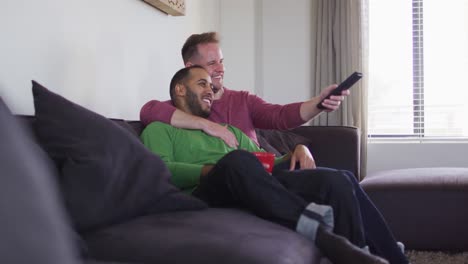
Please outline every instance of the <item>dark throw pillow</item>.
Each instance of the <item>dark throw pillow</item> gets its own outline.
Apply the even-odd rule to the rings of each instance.
[[[161,159],[146,149],[140,140],[123,127],[100,115],[84,108],[48,90],[33,80],[33,92],[36,120],[34,124],[34,128],[39,141],[42,146],[55,162],[59,171],[59,181],[67,209],[76,229],[80,232],[122,222],[143,215],[171,211],[201,209],[207,207],[202,201],[183,193],[170,183],[170,172]]]

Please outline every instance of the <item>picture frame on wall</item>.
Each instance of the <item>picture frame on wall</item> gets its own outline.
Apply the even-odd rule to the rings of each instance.
[[[185,14],[185,0],[142,0],[145,2],[166,13],[173,16],[184,16]]]

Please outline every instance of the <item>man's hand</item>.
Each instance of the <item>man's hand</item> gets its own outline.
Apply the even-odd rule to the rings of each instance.
[[[302,103],[300,109],[300,115],[302,119],[306,122],[310,120],[324,111],[327,112],[331,112],[338,109],[342,102],[346,96],[350,95],[350,90],[344,90],[341,95],[337,96],[331,96],[330,99],[325,100],[322,104],[326,109],[323,110],[318,108],[317,106],[331,91],[338,86],[335,84],[329,86],[322,90],[321,95],[316,96],[309,100]]]
[[[202,168],[200,175],[201,177],[205,176],[213,169],[214,165],[204,165]]]
[[[300,169],[315,169],[316,167],[315,160],[314,160],[312,155],[309,150],[305,145],[297,145],[294,150],[295,151],[291,154],[290,169],[291,171],[295,169],[296,163],[298,161],[300,165]]]
[[[206,133],[212,136],[217,137],[221,139],[229,146],[236,149],[239,144],[235,136],[227,127],[227,125],[221,125],[210,121],[205,119],[202,126],[202,130]]]
[[[350,95],[350,93],[349,89],[347,90],[342,91],[341,95],[332,95],[329,99],[325,99],[322,104],[326,109],[323,111],[330,112],[337,110],[341,104],[342,101],[344,101],[345,97],[349,95]],[[330,85],[321,92],[319,97],[322,100],[334,89],[338,86],[336,85]]]

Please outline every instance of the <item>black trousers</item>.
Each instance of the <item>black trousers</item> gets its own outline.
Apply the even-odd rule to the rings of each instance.
[[[251,211],[258,216],[282,225],[294,230],[300,215],[308,204],[312,202],[332,206],[334,213],[334,232],[347,238],[354,244],[360,247],[368,245],[373,253],[387,259],[393,264],[408,263],[407,259],[397,246],[395,240],[384,219],[377,209],[360,186],[356,178],[351,172],[326,168],[319,168],[311,170],[301,170],[289,171],[289,162],[275,166],[272,176],[268,174],[255,156],[245,151],[237,150],[226,155],[218,162],[210,173],[200,179],[200,183],[193,194],[213,207],[240,207]]]
[[[386,259],[391,263],[405,264],[410,262],[408,260],[396,243],[395,239],[384,218],[367,195],[360,185],[354,174],[349,171],[343,170],[337,170],[329,168],[322,168],[318,167],[316,172],[326,175],[330,175],[327,171],[338,173],[339,177],[347,177],[352,186],[342,187],[346,188],[350,187],[352,188],[360,210],[364,234],[366,243],[370,248],[371,252]],[[304,198],[308,201],[313,202],[320,203],[320,198],[314,199],[314,189],[307,184],[307,179],[299,181],[289,178],[289,180],[292,184],[285,184],[290,190]],[[275,166],[274,174],[277,174],[289,169],[289,162]],[[342,225],[338,225],[334,232],[349,238],[346,231],[344,232],[338,227]],[[339,208],[335,207],[337,203],[331,203],[332,208],[336,211],[341,211]],[[343,219],[335,217],[335,221],[339,221]],[[337,185],[341,181],[335,181],[334,184]],[[323,204],[328,204],[325,199]]]
[[[343,177],[338,171],[328,170],[299,170],[295,171],[275,170],[273,175],[268,174],[255,156],[246,151],[236,150],[224,156],[214,167],[210,173],[200,179],[200,184],[192,194],[201,199],[213,207],[241,207],[249,210],[258,216],[295,230],[299,218],[307,205],[312,202],[329,205],[333,208],[335,225],[334,232],[348,238],[353,244],[362,247],[366,244],[359,207],[351,183],[347,177]]]

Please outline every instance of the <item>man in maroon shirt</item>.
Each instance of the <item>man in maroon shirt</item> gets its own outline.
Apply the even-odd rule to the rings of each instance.
[[[212,79],[214,95],[209,120],[204,118],[191,115],[175,108],[170,101],[163,102],[152,100],[146,103],[141,109],[140,116],[142,123],[146,125],[154,121],[158,121],[170,124],[178,128],[199,129],[210,135],[223,139],[229,146],[233,147],[238,145],[236,138],[226,127],[220,124],[230,124],[240,129],[258,144],[254,128],[271,129],[286,129],[296,127],[310,120],[324,111],[330,112],[338,109],[345,96],[349,95],[349,91],[344,91],[341,96],[334,96],[324,101],[323,106],[327,109],[323,110],[317,108],[317,104],[329,94],[337,85],[332,85],[327,87],[317,96],[307,101],[282,105],[271,104],[248,92],[231,90],[223,86],[224,68],[224,59],[220,47],[217,33],[209,32],[190,36],[186,41],[182,49],[182,55],[185,66],[199,65],[205,68]],[[358,193],[358,198],[363,220],[366,227],[366,238],[371,250],[389,259],[391,263],[407,263],[407,260],[396,244],[395,240],[385,221],[360,186],[353,174],[349,177]],[[295,151],[291,158],[289,169],[294,170],[297,161],[302,169],[312,169],[316,167],[310,152]]]
[[[154,121],[167,123],[179,128],[200,129],[213,136],[221,138],[230,146],[236,146],[238,142],[234,136],[223,124],[230,124],[240,129],[258,144],[255,128],[268,129],[289,129],[299,126],[315,117],[323,111],[316,106],[337,85],[332,85],[324,89],[321,94],[307,101],[284,105],[270,104],[258,97],[245,91],[230,90],[223,86],[223,81],[225,69],[223,55],[219,45],[219,39],[216,32],[209,32],[200,34],[194,34],[187,39],[182,49],[182,55],[185,66],[198,65],[203,66],[211,76],[215,95],[209,120],[191,115],[176,109],[170,101],[163,102],[152,100],[146,103],[141,109],[140,116],[142,123],[146,125]],[[324,101],[325,111],[333,111],[338,109],[345,96],[349,95],[349,91],[344,91],[341,96],[334,96]],[[295,161],[299,161],[301,169],[308,168],[305,162],[301,162],[305,158],[299,154],[291,159],[291,168],[294,168]]]

